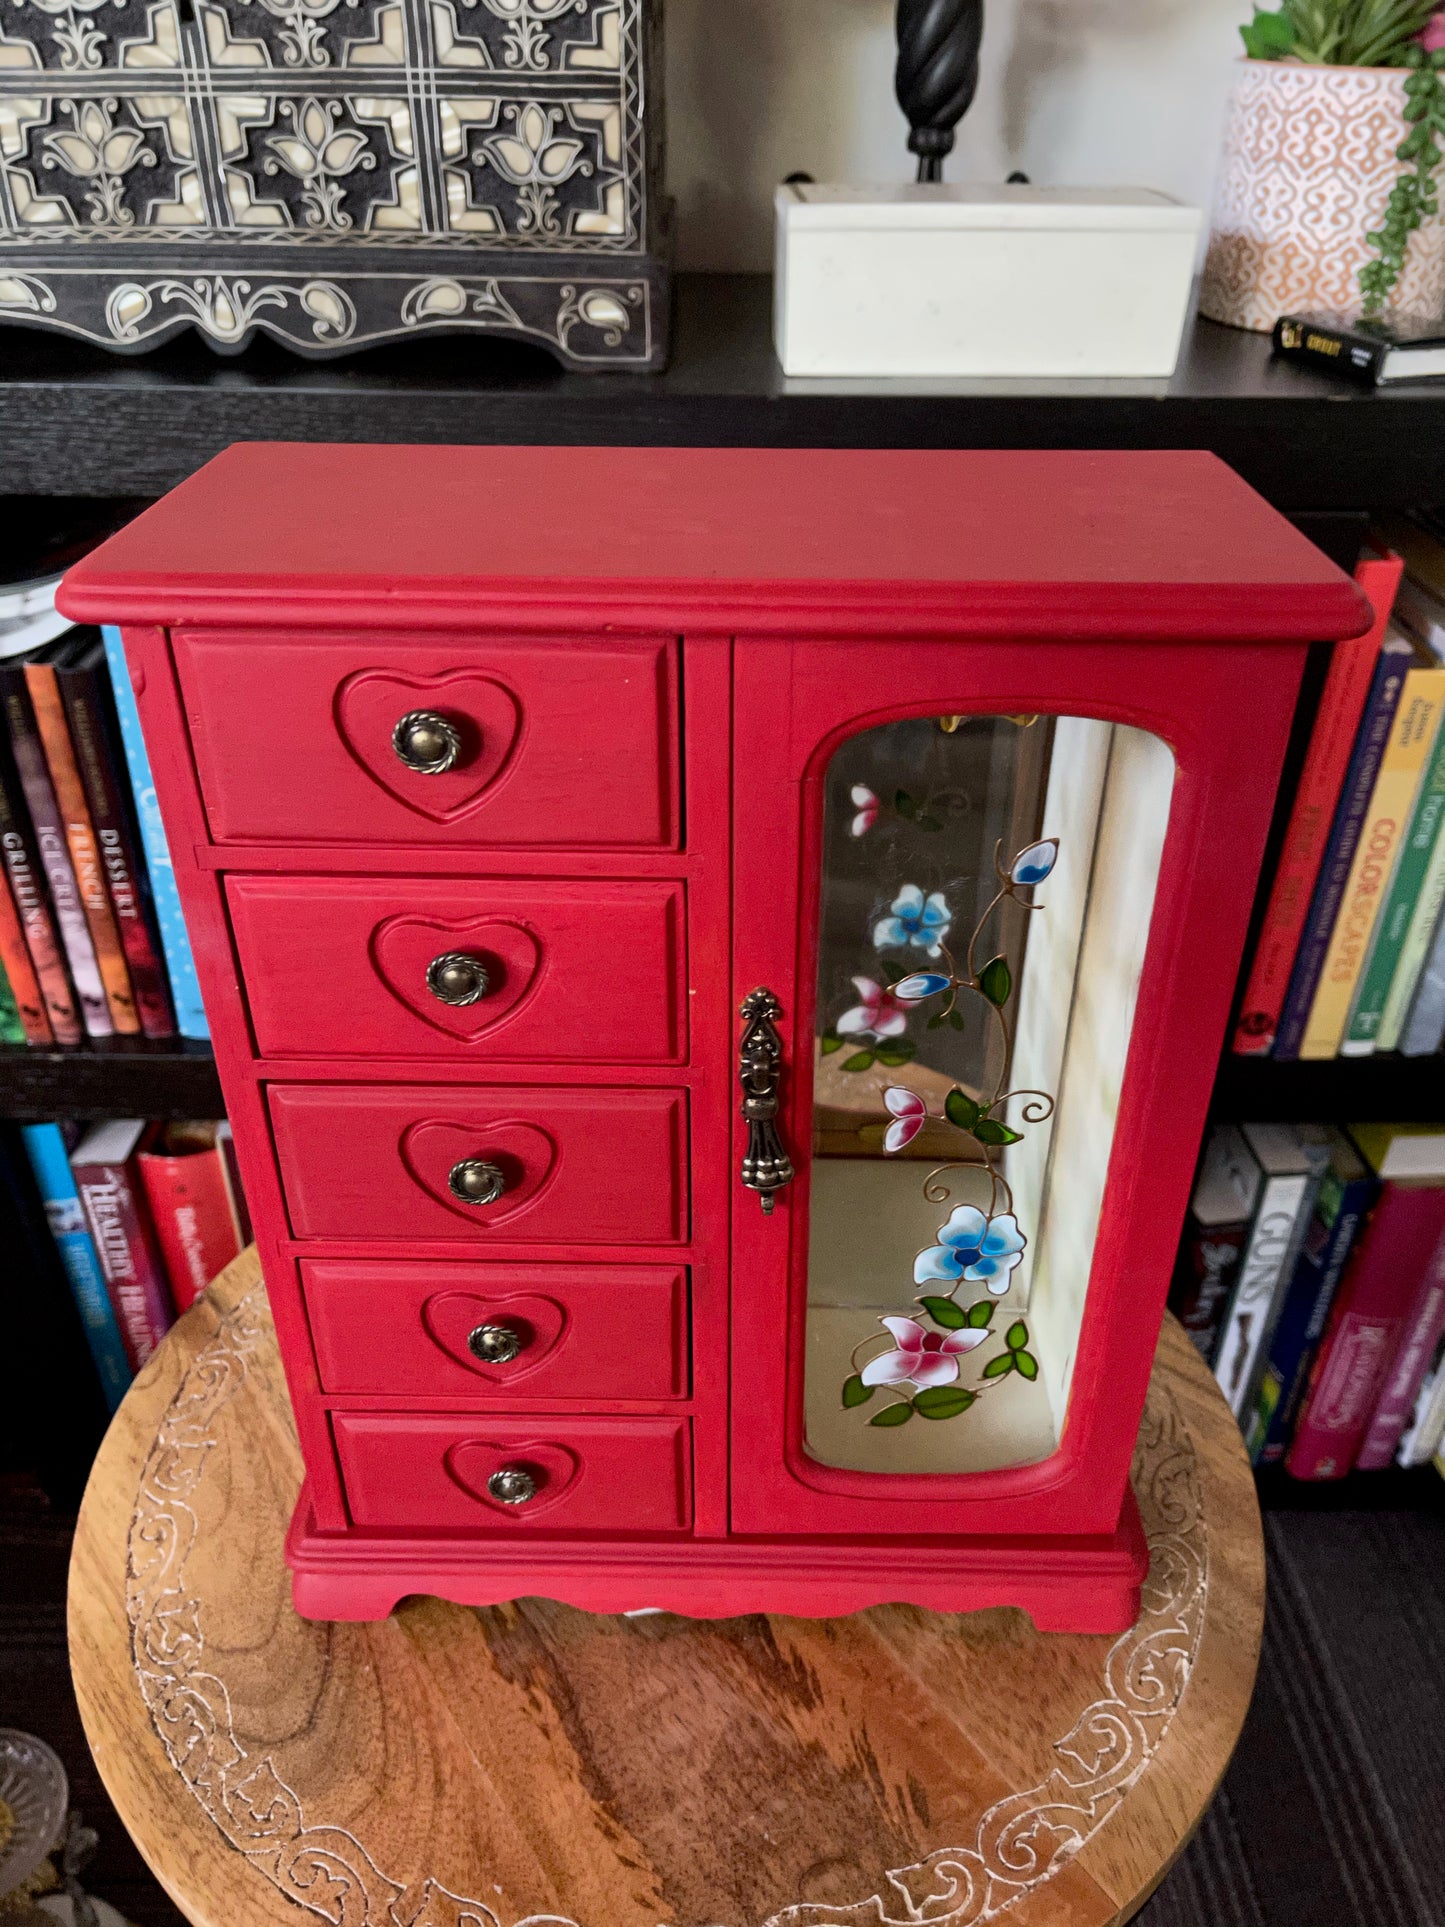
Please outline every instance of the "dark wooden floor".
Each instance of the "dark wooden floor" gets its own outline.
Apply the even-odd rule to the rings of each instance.
[[[1147,1927],[1445,1927],[1445,1511],[1380,1510],[1279,1510],[1268,1514],[1269,1608],[1258,1689],[1243,1738],[1223,1787],[1195,1840],[1138,1918]],[[70,1526],[63,1518],[39,1512],[0,1516],[0,1722],[38,1733],[61,1753],[71,1777],[74,1799],[102,1840],[87,1883],[140,1927],[178,1927],[181,1918],[148,1874],[106,1800],[86,1749],[66,1667],[64,1600]]]

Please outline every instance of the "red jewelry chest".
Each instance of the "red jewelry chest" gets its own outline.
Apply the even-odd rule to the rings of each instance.
[[[1133,1620],[1145,1556],[1127,1473],[1307,642],[1358,633],[1369,614],[1351,583],[1209,455],[238,446],[228,451],[69,573],[61,603],[75,618],[121,623],[233,1124],[308,1474],[287,1548],[302,1613],[376,1617],[413,1591],[484,1604],[535,1592],[601,1610],[836,1612],[895,1598],[947,1609],[1018,1603],[1043,1627],[1115,1631]]]

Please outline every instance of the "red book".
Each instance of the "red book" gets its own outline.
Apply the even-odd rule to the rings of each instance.
[[[1432,1266],[1445,1231],[1445,1187],[1386,1183],[1367,1229],[1356,1246],[1340,1286],[1286,1464],[1288,1472],[1301,1479],[1326,1480],[1344,1477],[1355,1465],[1424,1279]]]
[[[1376,615],[1369,632],[1355,640],[1336,644],[1257,943],[1232,1046],[1238,1055],[1269,1055],[1275,1039],[1301,937],[1384,634],[1403,570],[1402,559],[1393,553],[1362,559],[1354,572]]]
[[[174,1321],[162,1265],[142,1195],[134,1154],[147,1127],[141,1120],[114,1120],[95,1126],[77,1146],[71,1157],[72,1170],[132,1368],[138,1370]]]
[[[1441,1241],[1417,1287],[1415,1297],[1356,1463],[1360,1470],[1383,1469],[1392,1463],[1445,1326],[1445,1240]]]
[[[177,1312],[185,1312],[241,1247],[223,1156],[217,1142],[216,1123],[156,1124],[146,1136],[136,1160]]]
[[[0,867],[0,961],[15,1002],[27,1044],[33,1047],[46,1047],[53,1041],[53,1034],[13,897],[4,870]]]
[[[69,979],[31,826],[6,733],[0,726],[0,848],[8,885],[54,1042],[65,1047],[79,1045],[83,1039],[81,1019]]]

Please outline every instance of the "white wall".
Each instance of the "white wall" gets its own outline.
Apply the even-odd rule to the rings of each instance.
[[[906,126],[892,96],[893,0],[660,0],[667,46],[669,187],[678,202],[680,266],[756,270],[771,265],[772,189],[789,171],[804,170],[819,179],[890,180],[912,178]],[[1253,11],[1247,0],[987,0],[982,78],[947,170],[950,178],[1000,181],[1020,167],[1039,184],[1151,186],[1208,207],[1231,63],[1241,51],[1237,28]]]

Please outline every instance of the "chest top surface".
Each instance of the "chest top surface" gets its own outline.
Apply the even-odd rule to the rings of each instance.
[[[234,445],[69,572],[60,602],[78,620],[407,624],[452,628],[499,622],[589,628],[672,624],[785,632],[806,621],[818,633],[1063,634],[1277,640],[1325,639],[1359,633],[1369,614],[1351,581],[1225,465],[1204,451],[874,451],[767,449],[442,447],[260,443]]]

